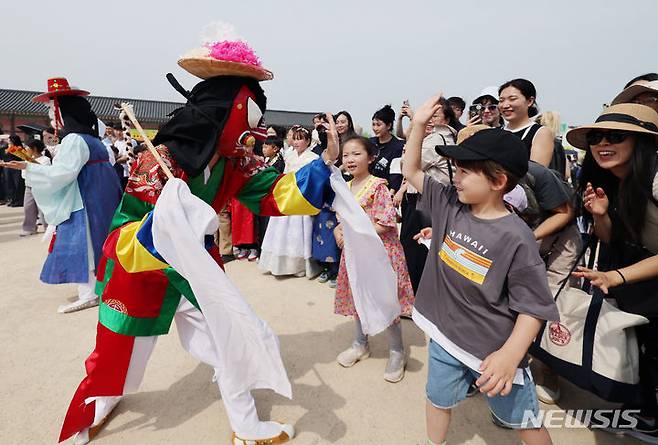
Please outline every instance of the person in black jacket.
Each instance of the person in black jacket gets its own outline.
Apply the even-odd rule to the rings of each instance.
[[[401,173],[391,173],[391,165],[394,160],[401,158],[404,145],[403,141],[395,137],[392,133],[393,126],[395,119],[395,113],[390,105],[386,105],[374,113],[372,117],[372,128],[374,135],[370,140],[376,147],[378,151],[378,155],[372,165],[371,169],[374,176],[387,180],[389,189],[396,191],[400,188],[402,177]]]
[[[25,182],[19,170],[10,169],[6,169],[5,175],[6,175],[8,187],[8,193],[9,207],[22,207],[25,190]],[[20,161],[22,159],[7,152],[13,147],[23,147],[22,141],[18,135],[12,134],[9,138],[9,146],[5,152],[5,157],[7,161]]]

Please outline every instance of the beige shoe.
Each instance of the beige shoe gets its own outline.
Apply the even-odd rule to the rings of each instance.
[[[68,304],[59,306],[58,313],[70,313],[80,311],[88,308],[95,307],[99,305],[99,298],[97,297],[90,300],[81,301],[77,300]]]
[[[543,380],[541,385],[537,384],[536,387],[537,398],[542,402],[546,404],[554,405],[559,401],[560,397],[560,393],[559,380],[557,374],[550,372],[543,372]]]
[[[346,350],[340,353],[337,357],[337,362],[342,366],[347,368],[352,366],[361,360],[367,359],[370,355],[369,349],[367,345],[361,345],[357,344],[352,346]]]
[[[555,390],[549,387],[542,385],[536,385],[536,391],[538,400],[546,404],[553,405],[557,404],[560,398],[560,391],[559,387]]]
[[[281,432],[278,436],[264,439],[248,439],[240,437],[236,433],[232,433],[231,444],[234,445],[270,445],[281,444],[289,442],[295,435],[295,431],[292,425],[286,424],[281,424]]]

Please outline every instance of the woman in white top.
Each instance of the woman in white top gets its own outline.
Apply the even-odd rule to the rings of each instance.
[[[312,217],[294,215],[288,216],[270,217],[262,244],[259,267],[275,276],[294,275],[300,277],[307,276],[311,278],[316,276],[319,272],[317,264],[312,259]],[[319,157],[308,148],[311,142],[311,132],[305,128],[298,125],[291,128],[292,136],[292,150],[284,152],[285,168],[284,173],[295,172],[305,165]]]

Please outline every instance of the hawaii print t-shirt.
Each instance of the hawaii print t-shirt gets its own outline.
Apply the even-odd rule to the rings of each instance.
[[[433,232],[430,250],[416,297],[415,310],[458,347],[482,360],[502,346],[510,336],[518,314],[526,314],[542,320],[559,320],[559,315],[548,285],[545,265],[541,259],[534,236],[525,223],[514,214],[491,220],[477,218],[470,212],[470,206],[460,203],[454,186],[445,186],[426,174],[422,195],[417,208],[431,215]],[[527,366],[525,358],[519,366]]]

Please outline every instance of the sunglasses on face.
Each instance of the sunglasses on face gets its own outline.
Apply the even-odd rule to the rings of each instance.
[[[498,107],[495,104],[485,105],[480,104],[470,105],[469,110],[471,112],[478,112],[482,111],[487,110],[491,112],[495,111]]]
[[[591,146],[600,144],[604,138],[605,138],[608,143],[612,144],[616,144],[620,143],[624,141],[630,136],[630,132],[620,131],[607,131],[593,130],[588,132],[586,136],[586,140],[587,144]]]

